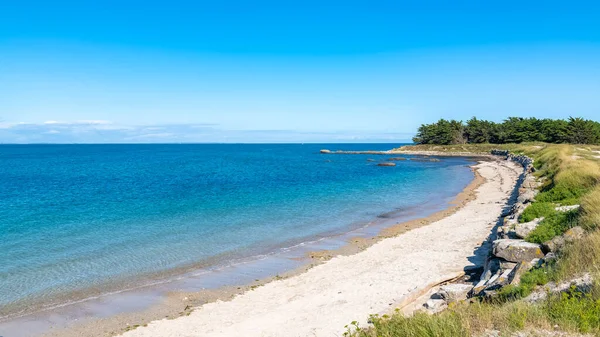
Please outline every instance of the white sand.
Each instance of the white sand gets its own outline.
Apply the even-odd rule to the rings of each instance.
[[[354,320],[366,327],[369,314],[388,312],[405,299],[412,296],[429,285],[459,274],[465,266],[472,264],[475,249],[484,241],[497,221],[521,171],[515,164],[504,162],[485,162],[477,165],[478,172],[488,180],[476,190],[477,197],[451,216],[423,227],[417,228],[393,238],[385,239],[357,254],[350,256],[338,256],[301,274],[288,279],[275,281],[236,297],[230,301],[210,303],[197,308],[191,315],[171,320],[161,320],[128,332],[121,336],[233,336],[341,336],[345,330],[344,326]]]

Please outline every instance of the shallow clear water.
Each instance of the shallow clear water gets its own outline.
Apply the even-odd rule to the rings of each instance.
[[[0,306],[5,308],[3,315],[25,303],[50,302],[65,294],[90,289],[101,289],[117,283],[124,287],[139,284],[141,279],[162,276],[174,271],[221,263],[237,258],[269,253],[273,250],[320,237],[343,233],[362,226],[380,215],[438,201],[442,204],[465,187],[474,178],[466,160],[461,158],[444,158],[439,162],[398,161],[396,167],[377,167],[376,163],[390,157],[373,155],[319,155],[321,148],[352,150],[387,150],[399,144],[221,145],[154,145],[0,145]]]

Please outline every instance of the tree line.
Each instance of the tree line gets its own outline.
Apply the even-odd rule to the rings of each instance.
[[[559,119],[546,119],[511,117],[500,123],[478,119],[473,117],[465,123],[461,121],[441,119],[435,123],[421,125],[412,141],[418,144],[437,144],[441,145],[475,143],[490,143],[497,144],[531,142],[589,144],[600,144],[600,123],[595,121],[571,117],[567,120]]]

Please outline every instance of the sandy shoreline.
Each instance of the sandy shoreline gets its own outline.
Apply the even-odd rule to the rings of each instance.
[[[342,335],[345,325],[354,320],[359,321],[364,327],[369,314],[388,312],[423,290],[427,285],[460,275],[466,266],[482,263],[483,253],[479,247],[488,236],[510,195],[521,170],[517,165],[504,161],[489,161],[476,165],[477,171],[485,181],[475,188],[476,198],[463,197],[463,206],[453,213],[449,210],[434,215],[433,223],[423,226],[430,221],[422,220],[398,225],[383,234],[388,236],[403,233],[397,236],[384,239],[353,255],[340,255],[292,277],[273,281],[237,296],[228,301],[218,301],[205,304],[190,312],[182,312],[183,316],[170,320],[155,321],[126,333],[122,336],[239,336],[241,331],[246,336],[319,336]],[[368,246],[370,242],[355,242],[355,249],[361,250],[363,245]],[[321,255],[325,260],[339,252]]]
[[[473,181],[460,193],[454,198],[449,207],[426,217],[399,223],[385,229],[375,237],[354,238],[341,248],[331,251],[316,251],[307,254],[314,259],[312,263],[275,277],[262,278],[245,286],[222,287],[218,289],[189,292],[171,292],[163,301],[142,310],[137,310],[107,317],[84,321],[76,324],[72,324],[66,329],[58,327],[47,332],[44,336],[113,336],[138,326],[142,326],[134,332],[140,333],[149,322],[166,317],[170,319],[197,314],[192,312],[195,308],[213,303],[230,303],[216,301],[229,301],[236,296],[253,293],[255,288],[265,284],[269,286],[282,280],[294,279],[311,271],[314,266],[327,265],[332,257],[346,256],[353,254],[360,255],[367,249],[380,241],[430,224],[453,214],[473,202],[477,195],[476,191],[491,178],[481,175],[482,167],[476,168],[472,167],[475,177]],[[510,166],[513,164],[502,162],[479,163],[479,165],[490,165]],[[159,333],[152,333],[143,335],[163,335]],[[446,278],[453,277],[453,274],[442,276]],[[175,336],[187,335],[187,333],[173,335]],[[271,336],[275,336],[278,334],[265,334]],[[359,318],[354,316],[350,321]],[[481,158],[489,161],[489,158]],[[396,301],[394,305],[400,304]]]

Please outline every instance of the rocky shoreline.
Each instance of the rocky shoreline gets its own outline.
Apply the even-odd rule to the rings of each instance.
[[[566,243],[579,239],[584,235],[584,230],[580,227],[573,227],[564,234],[542,244],[528,242],[524,240],[527,236],[533,230],[542,222],[543,218],[538,218],[528,222],[519,222],[520,217],[528,206],[534,201],[539,189],[543,184],[543,179],[539,179],[532,175],[535,171],[533,159],[523,155],[515,155],[503,150],[491,150],[492,155],[518,164],[523,167],[523,172],[519,178],[508,206],[503,212],[497,227],[490,236],[488,243],[489,251],[478,281],[469,283],[462,281],[451,282],[440,286],[430,292],[422,305],[426,310],[433,313],[443,310],[452,303],[478,297],[485,299],[491,299],[504,287],[510,285],[518,285],[523,274],[533,268],[556,259],[556,251]],[[564,291],[572,285],[585,288],[590,285],[591,279],[585,276],[562,285],[552,285],[543,291],[536,291],[525,300],[535,301],[544,295],[546,291],[557,292]],[[578,205],[572,206],[558,206],[555,210],[564,212],[577,209]],[[413,306],[414,311],[419,308]]]

